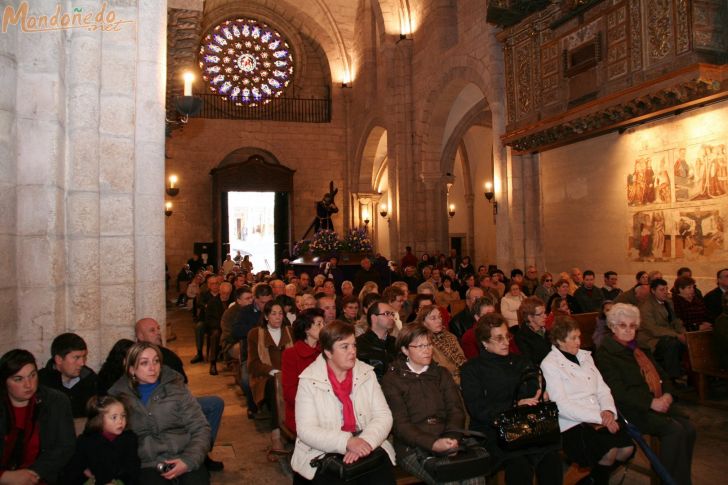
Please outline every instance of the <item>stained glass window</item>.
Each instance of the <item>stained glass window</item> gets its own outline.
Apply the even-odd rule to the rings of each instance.
[[[203,77],[212,91],[241,106],[259,106],[269,103],[272,98],[281,96],[289,84],[293,74],[293,59],[288,43],[279,33],[267,25],[252,19],[237,19],[223,22],[211,30],[201,43],[199,54],[199,63]]]

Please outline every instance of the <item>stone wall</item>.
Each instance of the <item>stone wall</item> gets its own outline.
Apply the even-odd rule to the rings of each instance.
[[[701,197],[698,186],[702,171],[696,161],[702,156],[708,176],[716,169],[719,174],[725,166],[726,156],[703,155],[702,147],[709,146],[716,152],[728,146],[728,101],[717,104],[628,130],[623,134],[614,133],[543,153],[540,158],[540,174],[542,182],[543,236],[545,268],[553,272],[563,271],[575,265],[602,273],[607,270],[618,271],[622,288],[631,284],[636,271],[656,269],[672,280],[678,267],[689,266],[705,291],[713,287],[717,269],[725,267],[728,260],[728,246],[722,241],[725,221],[728,216],[728,195]],[[651,160],[656,184],[654,202],[642,203],[644,199],[628,199],[628,177],[634,173],[636,161]],[[674,167],[682,146],[687,148],[687,159],[696,187],[688,195],[675,193]],[[662,179],[660,165],[664,158],[670,192],[659,193],[659,183]],[[702,255],[692,216],[701,214],[703,245]],[[662,235],[666,236],[660,250],[653,251],[653,242]],[[681,233],[686,235],[687,250],[683,250],[683,239]],[[728,182],[723,181],[723,188],[728,192]],[[719,213],[721,221],[710,214]]]
[[[0,38],[0,58],[3,81],[1,129],[3,218],[0,222],[2,264],[14,278],[7,279],[0,290],[3,305],[2,352],[16,346],[28,348],[43,362],[48,356],[51,341],[59,332],[74,331],[85,337],[90,349],[90,365],[97,367],[117,338],[131,336],[134,321],[141,316],[152,316],[164,323],[163,222],[163,184],[164,90],[166,2],[142,0],[135,2],[108,2],[106,13],[113,10],[120,24],[117,32],[81,28],[28,33],[13,25]],[[57,1],[31,1],[28,16],[53,15]],[[73,3],[85,12],[98,12],[99,2],[87,1]],[[16,9],[21,2],[10,2]]]
[[[208,174],[228,154],[237,148],[250,147],[259,148],[270,152],[285,166],[296,171],[294,178],[294,196],[291,202],[293,217],[293,233],[295,238],[301,238],[315,216],[315,204],[328,190],[328,182],[332,179],[338,188],[343,185],[343,155],[346,150],[343,107],[344,101],[340,89],[334,92],[332,123],[317,124],[193,119],[183,130],[175,132],[167,142],[166,175],[175,174],[179,177],[180,194],[173,198],[167,198],[174,203],[174,214],[167,219],[166,259],[173,277],[191,256],[194,242],[214,241],[212,225],[212,179]],[[333,217],[336,231],[342,231],[345,211]],[[336,203],[342,208],[344,195],[341,190]]]

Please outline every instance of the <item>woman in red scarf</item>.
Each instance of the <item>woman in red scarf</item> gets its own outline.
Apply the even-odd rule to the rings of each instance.
[[[394,451],[387,439],[392,426],[392,415],[379,385],[372,367],[356,359],[356,342],[353,326],[340,321],[334,321],[322,329],[319,335],[322,354],[301,373],[296,398],[296,414],[297,440],[291,463],[294,473],[294,484],[310,483],[332,485],[344,482],[311,464],[313,460],[327,453],[341,454],[345,464],[350,464],[366,458],[374,452],[381,456],[380,447],[386,452],[384,458],[368,473],[354,482],[346,482],[361,485],[394,485],[395,481],[393,471]]]
[[[660,461],[679,485],[691,485],[691,463],[696,434],[695,429],[687,417],[677,412],[673,406],[672,390],[670,380],[665,372],[655,361],[648,348],[642,348],[637,345],[636,335],[640,325],[640,313],[638,308],[630,304],[616,303],[607,313],[607,324],[614,335],[605,338],[594,355],[595,362],[605,381],[610,388],[619,412],[643,433],[660,437]]]
[[[34,356],[26,350],[15,349],[6,353],[0,360],[0,394],[2,401],[0,408],[0,483],[37,484],[54,484],[58,482],[60,472],[73,455],[75,447],[75,434],[70,404],[67,398],[59,392],[44,386],[39,386],[36,362]]]

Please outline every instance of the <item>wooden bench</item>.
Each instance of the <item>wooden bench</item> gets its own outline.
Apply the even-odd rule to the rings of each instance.
[[[282,438],[292,443],[295,442],[296,437],[296,433],[287,427],[285,423],[286,408],[284,398],[282,383],[282,373],[278,372],[275,375],[275,384],[276,406],[278,426],[280,430]]]
[[[714,343],[714,339],[713,330],[703,330],[701,331],[687,332],[686,336],[689,359],[692,371],[696,373],[698,377],[698,393],[700,402],[704,402],[707,394],[707,375],[724,379],[728,379],[728,369],[721,369],[720,361],[718,357],[718,353]]]
[[[593,350],[594,344],[592,339],[596,326],[596,322],[599,314],[595,312],[588,313],[574,314],[570,316],[578,323],[581,333],[581,348],[587,350]]]
[[[461,312],[462,310],[466,308],[466,301],[464,300],[454,300],[456,301],[451,301],[449,306],[451,315],[454,316]]]

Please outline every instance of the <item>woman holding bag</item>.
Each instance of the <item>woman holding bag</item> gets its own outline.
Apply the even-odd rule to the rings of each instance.
[[[397,338],[396,346],[400,352],[399,358],[394,361],[382,382],[383,391],[393,415],[394,422],[393,427],[394,442],[400,467],[419,478],[429,485],[436,485],[440,483],[457,483],[471,485],[486,484],[483,476],[457,482],[437,482],[425,469],[424,460],[434,453],[445,453],[458,447],[460,433],[450,431],[465,427],[465,413],[458,389],[449,371],[432,361],[433,347],[431,333],[424,325],[415,323],[403,327]]]
[[[392,427],[392,415],[380,387],[372,367],[356,359],[356,342],[353,326],[340,321],[334,321],[321,330],[318,338],[323,353],[301,373],[296,398],[296,419],[297,437],[291,464],[294,474],[294,485],[307,483],[331,485],[347,483],[355,485],[394,485],[394,450],[386,439]],[[354,481],[346,482],[330,471],[326,465],[325,454],[338,454],[338,465],[344,467],[358,463],[366,464],[366,474]]]
[[[471,418],[470,428],[488,435],[487,447],[492,456],[501,462],[509,485],[532,485],[534,474],[539,485],[548,485],[562,482],[562,465],[558,452],[561,444],[529,447],[515,451],[504,450],[500,447],[495,429],[492,424],[499,414],[512,408],[516,397],[518,406],[537,406],[542,393],[537,381],[531,380],[522,385],[522,377],[532,369],[530,362],[522,356],[509,354],[508,324],[503,315],[492,313],[480,318],[476,328],[476,335],[485,352],[467,362],[461,369],[461,383],[464,401]]]

